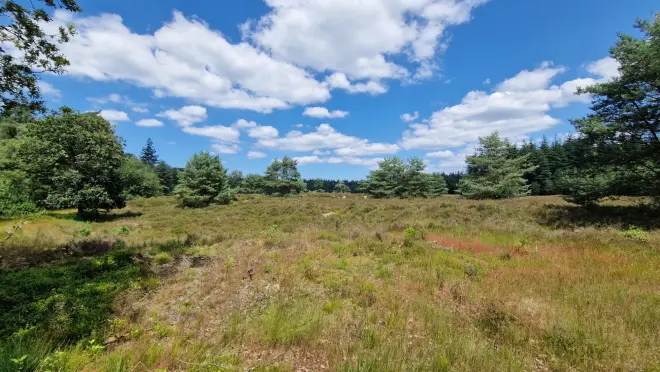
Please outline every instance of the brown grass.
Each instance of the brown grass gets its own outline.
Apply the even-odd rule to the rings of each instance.
[[[617,234],[628,227],[623,209],[631,203],[617,201],[615,217],[588,215],[576,223],[575,216],[586,214],[556,197],[536,197],[499,201],[468,201],[449,196],[427,200],[380,200],[306,195],[298,200],[243,196],[235,205],[197,210],[180,210],[167,198],[134,201],[126,210],[136,215],[91,224],[91,239],[122,239],[129,245],[142,246],[146,254],[171,240],[188,240],[185,253],[209,258],[195,263],[190,255],[163,265],[170,268],[157,290],[145,295],[140,291],[128,291],[118,300],[116,314],[105,333],[111,341],[103,352],[95,354],[83,348],[68,348],[63,370],[105,370],[124,362],[127,371],[232,370],[340,371],[503,370],[660,370],[660,232],[648,221],[648,240],[640,241]],[[50,216],[26,226],[8,248],[28,252],[69,243],[82,222]],[[410,225],[417,231],[412,244],[404,244],[403,231]],[[128,226],[128,234],[115,234],[121,226]],[[607,205],[593,213],[605,213]]]

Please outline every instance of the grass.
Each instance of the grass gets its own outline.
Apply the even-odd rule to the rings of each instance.
[[[0,276],[0,330],[0,371],[18,370],[15,361],[27,354],[21,369],[42,371],[241,370],[433,371],[570,370],[660,370],[660,234],[656,212],[642,208],[635,199],[624,199],[589,210],[570,205],[558,197],[534,197],[497,201],[468,201],[449,196],[433,199],[375,200],[349,194],[346,199],[321,194],[292,198],[244,196],[232,205],[195,210],[177,208],[170,197],[131,201],[128,207],[94,222],[78,222],[68,211],[52,213],[27,223],[0,249],[4,268]],[[9,229],[15,221],[0,221],[0,230]]]

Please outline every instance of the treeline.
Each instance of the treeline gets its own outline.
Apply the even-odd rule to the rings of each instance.
[[[359,181],[353,180],[332,180],[316,178],[317,179],[305,179],[302,181],[306,184],[306,189],[310,191],[330,193],[335,192],[342,192],[355,193],[359,192]],[[341,186],[342,184],[346,186],[346,189]]]

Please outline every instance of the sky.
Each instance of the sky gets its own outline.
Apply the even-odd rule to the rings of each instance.
[[[60,25],[74,24],[78,34],[60,49],[71,63],[64,75],[45,75],[40,86],[50,109],[65,105],[81,111],[97,111],[116,126],[117,133],[125,140],[126,151],[137,155],[150,137],[162,161],[181,168],[192,154],[203,150],[218,153],[227,169],[261,174],[272,160],[287,155],[297,159],[303,178],[362,179],[385,156],[423,157],[429,171],[452,171],[464,168],[465,155],[471,154],[479,138],[496,130],[513,141],[561,138],[573,130],[569,120],[587,114],[589,97],[574,95],[576,88],[608,80],[617,75],[617,63],[607,54],[618,33],[638,34],[632,26],[638,17],[649,18],[660,9],[652,0],[618,1],[582,0],[525,1],[515,0],[164,0],[154,1],[102,0],[77,0],[84,12],[75,15],[58,11],[46,29],[52,32]]]

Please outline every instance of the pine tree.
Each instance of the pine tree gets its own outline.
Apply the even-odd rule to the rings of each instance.
[[[404,188],[403,182],[405,173],[405,165],[401,159],[397,157],[387,157],[378,163],[379,167],[378,169],[371,171],[367,179],[367,188],[369,193],[378,198],[402,196]]]
[[[163,193],[166,195],[170,195],[173,191],[176,186],[177,182],[177,170],[169,166],[166,162],[161,160],[155,168],[156,173],[163,188]]]
[[[534,166],[529,166],[529,156],[525,155],[512,158],[508,157],[511,145],[508,140],[500,140],[498,132],[494,133],[488,136],[479,138],[479,144],[474,155],[467,157],[466,161],[468,165],[468,175],[461,179],[459,187],[462,196],[474,199],[496,199],[523,196],[529,194],[529,188],[523,175],[534,170]]]
[[[228,204],[233,198],[228,186],[226,170],[222,165],[220,158],[216,155],[211,155],[207,152],[202,152],[192,156],[181,173],[179,179],[179,183],[176,187],[174,192],[177,196],[181,205],[185,207],[197,208],[207,206],[214,203],[221,204]]]
[[[297,194],[303,191],[306,187],[297,168],[297,161],[285,155],[281,160],[275,159],[267,169],[264,179],[264,191],[269,195],[281,196],[288,195]]]
[[[402,195],[409,197],[419,197],[427,195],[429,189],[428,178],[423,172],[425,168],[423,160],[417,157],[414,157],[409,159],[405,166],[402,189]]]
[[[158,157],[152,141],[149,137],[146,144],[142,149],[140,160],[146,164],[155,167],[158,162]]]
[[[338,193],[346,193],[350,192],[350,189],[341,181],[340,181],[336,183],[334,187],[334,191]]]
[[[428,187],[427,196],[432,197],[443,195],[448,193],[448,189],[447,184],[445,178],[442,174],[438,173],[434,173],[430,174],[426,174]]]

